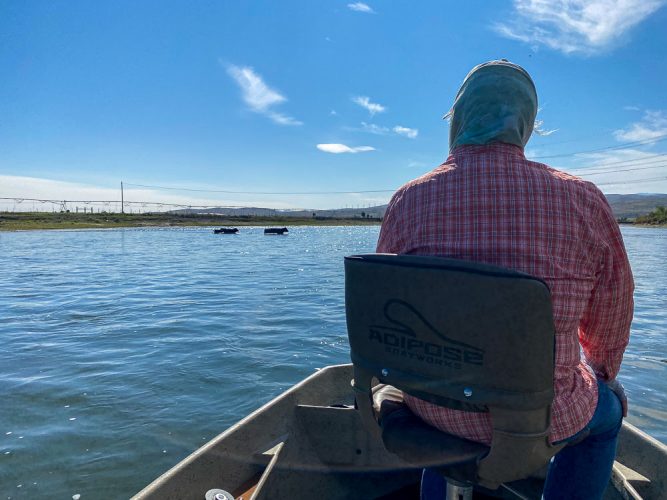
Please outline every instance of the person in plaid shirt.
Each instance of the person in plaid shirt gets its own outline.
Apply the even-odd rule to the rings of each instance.
[[[592,183],[524,158],[524,148],[533,131],[537,109],[537,95],[533,81],[523,68],[503,60],[487,62],[474,68],[464,80],[450,112],[450,154],[445,162],[434,170],[404,185],[393,195],[385,214],[377,246],[378,253],[435,255],[497,265],[528,273],[544,280],[551,289],[556,336],[555,371],[551,442],[573,441],[553,458],[545,483],[544,498],[601,498],[610,477],[622,416],[627,416],[627,402],[621,385],[616,378],[628,340],[633,310],[633,279],[619,227],[602,192]],[[405,400],[410,409],[427,423],[446,432],[487,444],[492,440],[489,414],[464,412],[441,407],[405,394]],[[425,471],[423,493],[442,479]]]

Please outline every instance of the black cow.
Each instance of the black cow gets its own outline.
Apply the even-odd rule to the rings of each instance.
[[[264,230],[264,234],[267,235],[272,235],[270,234],[279,235],[283,235],[287,233],[288,233],[288,229],[285,227],[281,228],[267,228]]]

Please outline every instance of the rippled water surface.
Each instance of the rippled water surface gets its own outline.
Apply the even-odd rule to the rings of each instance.
[[[213,235],[210,228],[0,233],[0,498],[30,498],[44,495],[51,498],[125,498],[243,416],[323,365],[349,362],[343,304],[343,255],[374,251],[378,227],[300,227],[285,237],[264,236],[261,228],[243,228],[240,235]],[[663,441],[667,441],[667,349],[665,342],[667,327],[667,229],[623,228],[637,286],[633,334],[621,374],[631,400],[631,421]]]

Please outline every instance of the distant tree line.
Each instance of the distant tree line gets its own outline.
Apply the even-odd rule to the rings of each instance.
[[[635,219],[635,223],[642,224],[649,224],[653,225],[658,224],[667,224],[667,209],[663,206],[659,206],[649,214],[640,216]]]

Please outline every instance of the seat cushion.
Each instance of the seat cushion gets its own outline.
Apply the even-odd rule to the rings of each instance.
[[[489,450],[487,446],[452,435],[443,432],[427,424],[413,414],[403,402],[402,392],[394,387],[382,384],[373,388],[373,405],[375,414],[382,430],[382,439],[386,449],[407,462],[422,467],[433,467],[440,468],[469,463],[475,463],[487,454]]]

